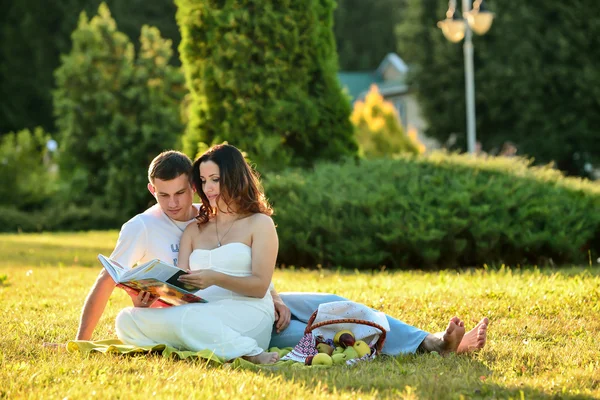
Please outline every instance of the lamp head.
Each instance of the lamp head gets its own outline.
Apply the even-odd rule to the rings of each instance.
[[[437,25],[441,30],[446,39],[453,43],[460,42],[464,37],[466,28],[464,19],[458,18],[455,12],[453,12],[452,17],[448,17],[444,20],[438,22]]]
[[[492,12],[488,11],[482,0],[475,0],[473,4],[473,10],[465,14],[467,21],[471,29],[478,35],[482,35],[488,32],[492,24],[494,16]]]

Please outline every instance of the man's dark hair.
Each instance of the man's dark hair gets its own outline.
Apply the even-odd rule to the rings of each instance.
[[[148,171],[148,179],[151,184],[154,184],[155,179],[165,180],[165,181],[174,179],[178,177],[182,174],[186,174],[189,178],[191,176],[192,168],[192,162],[188,156],[178,151],[170,150],[168,151],[164,151],[154,158],[150,164]]]

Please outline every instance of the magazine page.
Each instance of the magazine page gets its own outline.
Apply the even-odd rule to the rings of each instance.
[[[101,263],[115,282],[119,282],[122,275],[126,270],[119,264],[115,261],[108,258],[99,253],[98,258]]]
[[[140,290],[149,292],[160,297],[163,302],[173,305],[180,305],[190,303],[205,303],[207,301],[192,293],[167,283],[151,278],[146,278],[142,279],[135,279],[122,283],[121,286],[126,286],[138,291]]]
[[[157,259],[141,265],[121,275],[120,282],[146,280],[150,279],[169,284],[192,294],[199,289],[195,287],[178,281],[178,277],[188,272]]]

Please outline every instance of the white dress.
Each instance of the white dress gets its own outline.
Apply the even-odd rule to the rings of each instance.
[[[207,349],[228,360],[246,355],[250,356],[259,354],[268,347],[274,322],[274,304],[269,290],[263,298],[248,297],[217,286],[212,286],[206,289],[198,291],[197,294],[206,299],[209,303],[191,304],[166,308],[146,308],[132,307],[122,310],[116,318],[116,329],[118,337],[125,343],[141,346],[150,346],[158,344],[166,344],[182,350],[197,351]],[[191,270],[210,269],[234,276],[251,276],[251,248],[243,243],[233,242],[212,250],[195,249],[190,256],[190,266]]]

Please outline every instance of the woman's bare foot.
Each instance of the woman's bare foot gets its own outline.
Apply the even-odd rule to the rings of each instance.
[[[443,355],[448,354],[452,352],[456,352],[465,333],[464,323],[457,317],[452,317],[445,331],[434,335],[430,334],[425,338],[420,347],[422,349],[429,352],[435,351]]]
[[[465,334],[457,349],[457,353],[462,353],[475,352],[481,349],[485,346],[487,337],[487,331],[489,320],[487,317],[484,317],[474,328]]]
[[[279,359],[279,354],[276,352],[263,352],[259,354],[254,356],[243,356],[244,359],[255,364],[272,364],[278,361]]]

